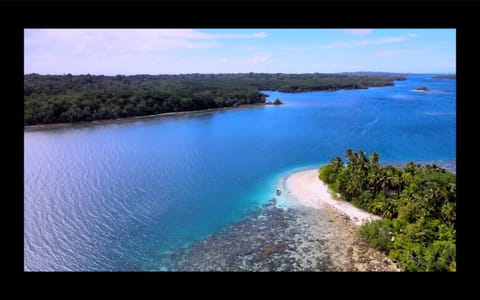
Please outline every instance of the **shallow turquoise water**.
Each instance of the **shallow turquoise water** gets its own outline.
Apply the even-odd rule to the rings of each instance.
[[[286,105],[140,120],[124,123],[38,131],[25,131],[24,261],[24,270],[160,270],[156,257],[167,251],[188,245],[232,223],[274,196],[275,186],[281,175],[297,168],[318,166],[343,153],[348,148],[379,152],[382,161],[447,161],[456,159],[456,80],[433,79],[427,75],[415,75],[404,81],[397,81],[395,86],[360,90],[290,94],[266,91],[273,99],[279,97]],[[420,86],[426,86],[433,90],[430,94],[411,91]]]

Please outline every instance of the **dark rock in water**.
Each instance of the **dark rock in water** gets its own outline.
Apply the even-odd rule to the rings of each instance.
[[[421,87],[417,87],[416,90],[419,91],[429,91],[429,89],[427,87],[423,86]]]
[[[273,253],[277,251],[277,248],[274,246],[264,246],[263,249],[263,253],[268,255],[269,254]]]

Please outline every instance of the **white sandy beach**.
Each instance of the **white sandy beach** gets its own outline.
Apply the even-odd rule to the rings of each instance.
[[[306,206],[318,209],[326,207],[330,207],[349,217],[357,227],[364,222],[372,220],[377,220],[382,218],[355,207],[351,203],[341,200],[334,199],[326,184],[319,180],[318,175],[318,169],[311,169],[292,173],[286,180],[285,187],[297,201]]]

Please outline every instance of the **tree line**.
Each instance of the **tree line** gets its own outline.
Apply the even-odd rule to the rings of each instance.
[[[374,152],[368,157],[363,151],[354,152],[349,148],[345,154],[347,161],[346,165],[340,157],[336,157],[319,169],[319,178],[328,184],[330,189],[341,194],[342,198],[358,207],[383,217],[384,219],[363,224],[359,229],[359,234],[368,240],[374,247],[387,253],[390,257],[399,261],[406,271],[456,271],[456,176],[448,171],[433,164],[424,166],[410,162],[403,168],[388,166],[382,167],[379,163],[379,155]]]
[[[456,74],[448,74],[446,75],[440,75],[432,76],[432,78],[439,79],[456,79]]]
[[[45,124],[100,120],[165,113],[228,107],[246,104],[264,103],[267,96],[259,91],[263,90],[276,90],[284,92],[298,92],[328,90],[367,88],[371,86],[382,86],[393,85],[393,80],[401,80],[405,77],[369,76],[360,76],[340,74],[286,74],[247,73],[243,74],[204,74],[111,76],[95,75],[48,75],[30,74],[24,75],[24,125]]]

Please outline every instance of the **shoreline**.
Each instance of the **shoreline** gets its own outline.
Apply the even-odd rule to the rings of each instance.
[[[340,195],[333,196],[333,191],[329,190],[328,186],[318,178],[318,168],[298,170],[289,174],[282,179],[282,186],[293,201],[301,207],[308,209],[314,208],[312,211],[322,212],[328,216],[328,227],[344,224],[343,230],[337,232],[339,238],[343,235],[351,239],[351,245],[348,254],[354,271],[372,271],[372,264],[381,267],[373,270],[377,271],[400,272],[405,270],[398,263],[390,258],[384,253],[375,249],[367,242],[358,236],[356,232],[359,226],[367,222],[383,219],[382,218],[358,208],[346,201],[339,199],[334,199]]]
[[[346,201],[342,200],[338,200],[333,196],[333,192],[329,190],[327,185],[318,178],[318,168],[315,169],[308,169],[295,172],[288,175],[284,182],[284,186],[288,194],[292,196],[299,204],[316,209],[330,209],[335,211],[349,220],[357,227],[365,222],[375,220],[379,220],[382,218],[358,208]]]
[[[164,113],[140,116],[136,116],[112,119],[102,120],[88,121],[84,121],[69,123],[37,124],[39,125],[24,125],[24,130],[31,131],[49,129],[55,129],[68,128],[80,126],[90,126],[112,124],[118,124],[130,122],[145,119],[151,119],[156,118],[187,115],[191,115],[207,113],[213,112],[234,110],[241,109],[247,109],[254,108],[263,107],[267,105],[272,105],[265,103],[258,103],[256,104],[246,104],[235,107],[213,108],[200,110]]]
[[[386,272],[392,272],[403,271],[397,265],[384,254],[374,249],[365,241],[356,235],[356,229],[351,222],[332,210],[318,210],[303,206],[297,206],[284,209],[277,206],[277,200],[272,198],[257,209],[251,212],[244,218],[186,247],[162,253],[153,265],[137,268],[141,270],[151,271],[153,270],[190,272],[195,271],[266,272],[363,272],[367,271]]]

